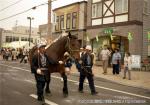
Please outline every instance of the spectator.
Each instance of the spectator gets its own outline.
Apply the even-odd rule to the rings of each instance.
[[[123,79],[126,79],[126,74],[128,71],[128,75],[130,81],[131,79],[131,72],[130,72],[132,68],[131,67],[132,62],[131,58],[130,53],[125,53],[124,62],[124,75]]]
[[[119,74],[120,70],[120,66],[119,68],[121,60],[121,54],[119,53],[119,49],[115,49],[115,53],[113,54],[112,58],[113,72],[114,76],[115,74]]]
[[[111,54],[111,52],[107,49],[107,45],[104,45],[104,47],[100,54],[100,57],[102,61],[103,73],[103,74],[107,74],[108,62],[109,58]]]

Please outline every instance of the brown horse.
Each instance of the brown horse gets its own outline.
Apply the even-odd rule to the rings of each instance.
[[[64,36],[60,38],[55,42],[52,43],[46,50],[46,54],[47,54],[49,58],[53,59],[55,61],[61,61],[59,60],[63,61],[64,55],[65,52],[69,52],[72,57],[76,59],[79,59],[79,54],[80,44],[76,36],[74,36],[69,33],[68,36]],[[67,78],[67,77],[65,73],[65,69],[64,64],[60,65],[60,64],[57,65],[49,65],[49,70],[50,74],[53,73],[57,72],[61,74],[62,77],[64,82],[63,91],[64,96],[68,96]],[[37,48],[36,46],[34,47],[30,50],[30,65],[32,60],[33,55],[37,53]],[[45,90],[47,93],[50,92],[49,87],[50,79],[50,75],[47,76],[48,80],[47,78],[46,90]]]

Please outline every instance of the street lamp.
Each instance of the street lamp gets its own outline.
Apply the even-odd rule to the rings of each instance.
[[[31,20],[35,19],[32,17],[28,17],[26,18],[30,20],[30,24],[29,35],[29,46],[30,48],[30,44],[31,40],[30,42],[31,36]]]

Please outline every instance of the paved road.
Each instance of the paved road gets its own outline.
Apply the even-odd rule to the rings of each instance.
[[[115,104],[122,105],[137,105],[137,103],[140,105],[149,105],[150,103],[150,90],[146,90],[127,86],[113,83],[104,79],[96,78],[95,79],[96,88],[99,93],[98,95],[94,96],[91,95],[87,83],[85,83],[84,93],[78,93],[77,88],[78,90],[78,75],[71,75],[68,77],[68,81],[69,95],[67,98],[64,98],[62,94],[62,88],[63,84],[60,80],[60,76],[57,74],[53,74],[52,77],[52,81],[50,85],[52,93],[52,96],[45,95],[46,99],[46,103],[50,105],[78,105],[87,104],[92,105],[90,104],[103,105],[117,105]],[[39,105],[39,104],[36,99],[36,91],[34,78],[32,74],[30,72],[30,68],[28,64],[21,64],[17,62],[5,61],[0,61],[0,105]]]

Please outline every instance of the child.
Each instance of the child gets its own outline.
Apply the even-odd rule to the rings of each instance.
[[[64,62],[65,60],[64,64],[65,62],[65,71],[67,75],[69,75],[71,70],[72,63],[72,59],[70,57],[69,53],[67,51],[64,55],[64,60],[65,58]]]
[[[72,62],[72,58],[71,60],[70,56],[68,52],[65,52],[64,57],[64,61],[65,71],[66,75],[69,75],[71,70]],[[63,78],[61,78],[61,81],[63,81]]]
[[[126,79],[126,72],[128,72],[129,80],[131,80],[131,71],[129,70],[133,69],[131,67],[132,62],[131,58],[130,53],[125,53],[124,62],[124,75],[123,79]]]

